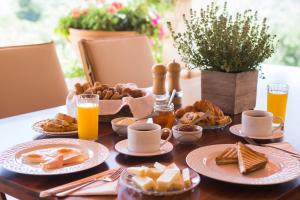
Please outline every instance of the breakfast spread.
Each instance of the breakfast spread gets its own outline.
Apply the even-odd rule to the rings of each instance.
[[[75,92],[77,95],[82,94],[95,94],[99,95],[99,99],[102,100],[118,100],[123,98],[124,97],[130,97],[137,98],[145,96],[145,92],[143,90],[139,89],[134,89],[127,86],[123,84],[117,84],[113,87],[109,85],[105,84],[101,84],[100,82],[96,82],[92,85],[88,83],[81,84],[77,82],[74,86]]]
[[[188,168],[181,170],[178,167],[175,163],[169,164],[171,165],[166,166],[158,162],[157,162],[151,167],[147,167],[143,166],[139,167],[130,167],[127,169],[128,173],[132,175],[132,180],[136,186],[140,188],[144,191],[149,191],[149,190],[158,192],[162,192],[178,190],[182,190],[191,186],[190,172]]]
[[[77,129],[77,120],[74,118],[68,115],[62,113],[57,113],[54,119],[51,119],[45,120],[40,124],[40,128],[44,131],[51,132],[63,132],[76,131]]]
[[[48,170],[61,168],[65,166],[73,165],[82,163],[83,162],[87,159],[85,154],[81,151],[77,149],[70,148],[66,148],[62,147],[63,148],[51,148],[22,154],[21,159],[22,163],[29,165],[33,165],[39,167],[40,167],[44,170]]]
[[[179,121],[184,124],[191,124],[200,118],[203,117],[197,124],[196,122],[197,125],[204,126],[224,125],[228,124],[231,120],[232,119],[228,116],[224,115],[223,111],[217,106],[215,105],[211,102],[207,100],[199,100],[201,101],[196,101],[193,105],[187,106],[183,108],[178,109],[175,114],[178,119],[179,117]],[[203,116],[206,115],[208,116]]]
[[[256,151],[255,151],[244,144],[240,142],[238,142],[235,147],[230,147],[225,149],[220,155],[215,158],[217,165],[236,164],[238,164],[239,169],[240,173],[245,174],[245,175],[258,170],[265,168],[265,167],[268,162],[268,158],[263,154]]]

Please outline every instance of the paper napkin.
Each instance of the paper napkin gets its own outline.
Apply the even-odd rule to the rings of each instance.
[[[118,180],[117,180],[113,182],[109,182],[105,183],[101,181],[98,181],[87,186],[75,192],[68,195],[69,196],[82,196],[101,195],[117,195],[117,192]]]
[[[290,151],[297,154],[300,154],[298,150],[293,147],[290,143],[286,142],[281,142],[277,143],[270,143],[265,145],[269,146],[273,146],[277,148],[279,148]]]

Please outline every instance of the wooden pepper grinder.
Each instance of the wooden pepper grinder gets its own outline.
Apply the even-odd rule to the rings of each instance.
[[[170,95],[175,88],[176,92],[173,102],[175,110],[176,110],[181,107],[182,95],[181,89],[180,86],[180,77],[181,67],[179,63],[175,62],[175,60],[174,60],[167,65],[168,77],[168,91]]]
[[[165,65],[159,64],[152,66],[153,82],[153,92],[157,97],[161,97],[165,96],[166,92],[165,82],[166,78],[167,69]]]

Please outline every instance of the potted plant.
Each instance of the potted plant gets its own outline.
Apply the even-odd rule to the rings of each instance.
[[[116,2],[109,4],[103,4],[96,6],[92,6],[86,9],[77,9],[73,10],[67,15],[61,18],[56,28],[56,32],[65,38],[70,39],[73,44],[77,48],[77,43],[82,39],[96,39],[106,37],[110,37],[129,36],[139,34],[144,34],[148,36],[152,45],[154,57],[160,62],[161,60],[162,46],[160,40],[164,35],[164,31],[160,21],[160,16],[153,7],[150,8],[147,3],[134,3],[126,5]]]
[[[269,28],[266,23],[266,17],[262,21],[258,20],[257,13],[247,9],[243,14],[237,13],[234,17],[227,12],[227,4],[225,1],[224,8],[220,11],[218,6],[213,3],[207,6],[205,10],[201,9],[199,13],[191,9],[189,18],[183,15],[186,28],[185,32],[181,33],[175,33],[170,22],[168,22],[168,27],[171,33],[176,48],[189,69],[197,69],[201,70],[201,98],[210,100],[219,106],[225,113],[232,114],[242,113],[242,111],[254,108],[256,103],[257,81],[260,68],[260,64],[274,53],[275,41],[276,36],[269,33]]]

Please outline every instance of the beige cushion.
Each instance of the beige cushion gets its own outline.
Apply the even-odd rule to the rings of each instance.
[[[0,48],[0,89],[1,93],[0,104],[0,118],[43,109],[65,104],[65,99],[67,95],[67,89],[63,75],[56,53],[54,44],[52,43],[33,45],[10,47]]]
[[[105,38],[97,40],[83,40],[82,42],[81,57],[88,62],[86,67],[90,66],[94,81],[99,81],[102,83],[113,85],[119,83],[136,83],[140,87],[148,87],[152,85],[152,81],[151,68],[154,63],[154,61],[147,36],[128,36],[130,37],[110,38]],[[87,76],[89,76],[88,70],[85,70]]]

